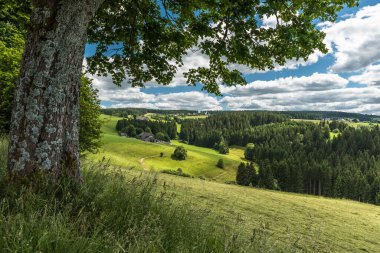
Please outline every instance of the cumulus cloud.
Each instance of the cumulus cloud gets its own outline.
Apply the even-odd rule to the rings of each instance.
[[[376,64],[378,65],[371,65],[367,67],[364,71],[357,75],[354,75],[349,78],[350,81],[355,82],[360,84],[369,85],[373,85],[380,86],[380,64]]]
[[[331,65],[331,70],[335,72],[345,72],[356,71],[366,67],[380,60],[380,31],[379,27],[380,21],[380,4],[364,7],[353,16],[342,21],[332,24],[324,23],[325,28],[323,30],[326,34],[325,42],[336,59],[332,67]]]
[[[293,70],[297,69],[301,67],[311,65],[318,62],[319,59],[325,55],[321,52],[317,50],[310,55],[309,56],[307,60],[300,59],[296,60],[295,58],[287,60],[285,64],[283,65],[276,64],[274,65],[274,69],[271,71],[281,71],[286,69]],[[268,70],[260,71],[259,70],[250,68],[244,65],[238,64],[231,64],[229,69],[236,69],[242,73],[245,74],[264,73],[269,71],[269,68]]]
[[[282,93],[298,91],[317,91],[333,89],[344,88],[348,84],[348,80],[345,79],[336,74],[325,74],[315,73],[310,76],[294,77],[290,77],[277,79],[269,81],[255,81],[244,86],[228,87],[222,87],[221,91],[225,94],[235,95],[242,96],[248,96],[254,94],[258,95],[262,94],[271,93]]]
[[[195,51],[189,50],[185,56],[183,56],[183,66],[177,68],[177,72],[175,76],[170,84],[170,86],[185,86],[187,85],[186,81],[187,81],[185,77],[184,78],[184,73],[188,72],[190,69],[194,69],[200,67],[208,67],[209,65],[209,57],[203,54],[199,51]]]
[[[324,91],[310,91],[306,92],[302,91],[293,92],[277,93],[255,94],[248,96],[226,96],[220,101],[222,105],[234,110],[317,110],[340,111],[367,113],[380,113],[380,89],[373,87],[367,87],[365,88],[352,88],[336,89]]]
[[[221,110],[223,109],[220,105],[217,99],[208,95],[204,93],[195,91],[193,92],[182,92],[166,94],[159,94],[155,95],[149,94],[146,94],[141,91],[137,99],[134,94],[129,95],[125,93],[122,100],[116,100],[119,102],[109,107],[116,108],[140,108],[163,109],[170,109],[174,110],[178,109],[197,110]],[[144,98],[147,95],[149,97]]]
[[[217,110],[227,109],[228,110],[332,110],[380,114],[380,90],[375,86],[371,86],[363,88],[346,88],[348,81],[336,74],[324,74],[316,73],[310,76],[294,77],[283,78],[267,81],[256,81],[251,83],[246,86],[230,87],[222,87],[223,97],[215,97],[205,93],[196,91],[190,92],[178,92],[166,94],[148,94],[147,89],[133,88],[126,86],[118,87],[110,84],[102,78],[94,80],[94,86],[99,89],[100,100],[113,104],[109,107],[127,107],[161,109]]]

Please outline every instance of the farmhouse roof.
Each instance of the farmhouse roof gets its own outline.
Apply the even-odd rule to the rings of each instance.
[[[141,139],[146,139],[150,137],[154,137],[154,135],[150,133],[144,132],[141,133],[137,136]]]

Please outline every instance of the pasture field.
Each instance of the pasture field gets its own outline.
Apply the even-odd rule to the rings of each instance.
[[[104,123],[103,147],[99,153],[89,156],[89,160],[101,160],[103,156],[111,159],[111,164],[119,166],[118,170],[132,178],[149,173],[145,170],[158,171],[162,169],[173,169],[180,168],[186,173],[196,176],[203,176],[217,181],[203,180],[196,178],[188,178],[164,174],[158,174],[158,181],[159,193],[171,194],[175,196],[175,200],[180,204],[186,203],[193,208],[207,211],[212,219],[212,224],[220,228],[219,233],[225,225],[244,238],[261,236],[271,238],[271,244],[282,246],[291,246],[302,252],[380,252],[380,207],[353,201],[274,191],[219,183],[228,180],[233,180],[235,176],[235,166],[242,160],[244,149],[237,147],[233,147],[227,156],[218,154],[215,150],[183,144],[176,141],[172,141],[173,146],[144,142],[131,138],[119,137],[114,129],[118,117],[102,116]],[[171,160],[170,156],[176,145],[182,145],[188,150],[189,158],[184,161]],[[218,169],[215,165],[219,157],[223,157],[227,166],[225,170]],[[160,152],[164,152],[164,158],[159,156]],[[138,168],[139,170],[129,169],[132,167]]]
[[[240,162],[244,161],[244,149],[236,147],[231,148],[229,154],[223,155],[212,149],[194,146],[181,143],[177,141],[172,141],[172,145],[145,142],[132,138],[120,137],[115,129],[116,123],[120,118],[112,116],[101,115],[104,122],[102,129],[103,131],[102,146],[97,154],[87,154],[91,160],[102,160],[103,158],[110,159],[110,164],[123,167],[133,167],[138,169],[159,171],[164,170],[176,170],[180,167],[183,172],[191,175],[197,177],[201,176],[207,178],[223,182],[235,180],[236,170]],[[182,161],[174,160],[171,158],[176,146],[185,146],[188,153],[187,159]],[[221,169],[216,166],[219,159],[223,159],[225,165],[225,169]],[[162,157],[159,155],[163,153]]]
[[[189,202],[192,206],[203,210],[207,210],[211,213],[210,217],[218,217],[217,222],[219,227],[228,226],[237,230],[243,237],[248,237],[262,233],[271,237],[279,245],[294,245],[299,251],[308,252],[380,252],[380,206],[372,205],[353,201],[274,191],[226,184],[193,178],[187,178],[159,173],[158,181],[162,191],[176,195],[176,200]],[[128,174],[133,177],[142,172],[133,170],[124,170]]]
[[[359,122],[345,121],[343,122],[349,125],[349,126],[356,127],[367,127],[372,126],[379,125],[379,123],[365,122]],[[321,120],[317,120],[301,119],[290,119],[293,121],[302,121],[309,122],[313,123],[318,124],[322,121]]]
[[[208,115],[187,115],[185,116],[181,117],[184,119],[204,119],[208,117]]]

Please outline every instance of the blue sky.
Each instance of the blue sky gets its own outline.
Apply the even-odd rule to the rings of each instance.
[[[277,66],[274,71],[260,72],[241,66],[236,66],[244,75],[248,82],[248,86],[238,87],[222,87],[222,97],[217,97],[201,91],[201,86],[193,87],[187,86],[182,74],[186,69],[181,69],[170,85],[164,87],[149,83],[146,88],[131,88],[127,83],[123,83],[122,87],[115,87],[110,77],[103,77],[91,76],[95,87],[99,90],[99,94],[103,107],[141,107],[163,109],[220,110],[328,110],[380,114],[380,0],[362,0],[357,8],[345,8],[339,14],[338,20],[334,23],[324,23],[318,24],[319,28],[327,33],[325,43],[329,49],[329,53],[324,55],[319,52],[313,53],[306,62],[291,60],[284,66]],[[197,53],[187,55],[184,59],[184,65],[188,68],[207,65],[207,57]],[[271,26],[275,24],[271,16],[263,20],[263,25]],[[95,47],[88,45],[86,49],[86,56],[91,55]]]

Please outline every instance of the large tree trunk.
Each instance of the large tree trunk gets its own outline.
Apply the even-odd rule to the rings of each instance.
[[[20,77],[17,85],[11,124],[8,166],[11,178],[28,177],[39,171],[49,172],[53,180],[57,180],[64,175],[71,177],[74,181],[80,181],[79,140],[79,96],[81,75],[87,27],[90,20],[103,0],[33,0],[34,8],[21,67]]]

